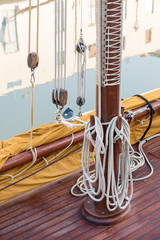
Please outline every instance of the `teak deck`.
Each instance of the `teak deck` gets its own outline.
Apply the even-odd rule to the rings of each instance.
[[[73,197],[70,193],[70,189],[78,177],[81,173],[81,171],[75,172],[61,179],[15,198],[0,206],[0,240],[7,239],[53,239],[63,239],[68,240],[75,239],[86,240],[90,239],[94,240],[109,239],[113,240],[118,239],[140,239],[147,240],[160,239],[160,137],[159,137],[144,144],[144,149],[147,156],[151,162],[154,168],[154,173],[149,179],[137,182],[134,183],[134,194],[131,203],[131,211],[129,217],[122,222],[111,226],[96,226],[85,221],[80,213],[80,208],[84,198],[79,198]],[[137,177],[149,173],[149,169],[146,165],[133,174]]]

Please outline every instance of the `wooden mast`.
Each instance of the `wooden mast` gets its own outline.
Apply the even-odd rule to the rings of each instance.
[[[99,7],[98,0],[97,1],[97,16],[101,15],[101,24],[97,18],[97,37],[100,32],[101,36],[101,42],[98,42],[97,47],[97,52],[100,51],[101,59],[96,58],[102,63],[100,63],[101,67],[100,72],[101,70],[101,92],[97,83],[96,93],[97,91],[96,104],[96,113],[98,116],[99,110],[99,106],[101,109],[101,116],[99,116],[102,123],[110,122],[114,116],[119,116],[117,122],[117,126],[120,130],[121,126],[120,107],[120,81],[116,81],[120,78],[121,58],[121,33],[122,25],[121,27],[122,13],[122,0],[102,0]],[[123,220],[129,213],[130,209],[130,205],[129,204],[125,210],[118,209],[111,212],[107,210],[106,203],[106,196],[101,202],[96,202],[89,197],[87,197],[83,204],[81,208],[81,212],[84,217],[95,224],[103,225],[107,225],[116,223]],[[115,151],[114,156],[114,164],[115,176],[117,177],[118,172],[118,168],[119,154],[121,151],[121,142],[119,139],[114,146]],[[105,175],[105,180],[107,184],[107,169],[108,165],[106,162]],[[101,95],[101,100],[100,107],[98,104],[99,100],[99,91]],[[103,125],[104,134],[105,134],[107,127]],[[107,85],[103,80],[107,77]],[[99,27],[102,29],[99,32]],[[108,10],[105,9],[108,7]]]

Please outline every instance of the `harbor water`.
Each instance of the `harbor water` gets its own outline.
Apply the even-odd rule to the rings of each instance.
[[[23,133],[30,130],[31,106],[31,86],[30,79],[31,75],[30,70],[27,66],[28,44],[28,1],[9,1],[0,1],[0,64],[1,68],[0,81],[0,140],[5,140],[10,138],[15,135]],[[121,82],[121,99],[128,98],[136,94],[141,94],[160,87],[160,14],[160,0],[143,0],[137,1],[133,0],[127,1],[124,0],[123,19],[123,32]],[[95,81],[96,73],[96,18],[95,1],[89,0],[83,1],[83,14],[82,19],[79,10],[76,14],[75,0],[69,0],[67,11],[67,62],[66,66],[67,70],[66,88],[68,92],[68,102],[64,109],[70,107],[76,115],[80,109],[76,106],[77,90],[77,70],[76,66],[77,62],[75,52],[75,46],[80,34],[80,22],[82,21],[83,38],[87,46],[86,57],[86,85],[85,96],[86,100],[85,105],[81,108],[83,112],[89,111],[95,109],[96,101],[95,91],[96,87]],[[55,65],[54,61],[55,53],[54,47],[55,43],[54,18],[55,14],[54,9],[54,1],[44,0],[40,2],[40,22],[39,45],[39,65],[35,72],[34,103],[34,127],[49,123],[55,122],[55,117],[56,107],[52,102],[52,92],[54,88]],[[31,50],[35,52],[36,40],[36,6],[37,1],[32,1],[33,7],[32,11]]]

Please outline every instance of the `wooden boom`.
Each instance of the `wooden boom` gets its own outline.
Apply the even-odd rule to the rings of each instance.
[[[72,135],[69,136],[61,139],[60,139],[54,142],[48,143],[44,145],[40,146],[36,148],[37,152],[37,157],[40,158],[47,156],[59,150],[63,149],[68,146],[71,141],[72,137]],[[9,158],[5,163],[0,169],[0,173],[4,172],[10,169],[21,166],[32,161],[33,158],[32,155],[31,151],[27,151],[20,153],[15,156]],[[140,107],[140,108],[135,109],[134,108],[133,113],[135,113],[133,120],[136,120],[149,114],[150,113],[150,109],[146,109],[143,111],[140,112],[138,111],[144,107]],[[81,131],[76,133],[75,132],[74,137],[73,144],[76,144],[82,141],[83,141],[84,134],[84,130]],[[151,104],[155,112],[156,112],[160,111],[160,101],[157,100],[151,103]],[[128,113],[124,113],[124,118],[127,114]],[[128,119],[128,122],[131,122],[131,119]],[[91,148],[92,150],[92,146],[90,146]],[[136,113],[137,111],[137,115]]]

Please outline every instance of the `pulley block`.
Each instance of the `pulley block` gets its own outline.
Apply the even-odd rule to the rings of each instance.
[[[79,53],[84,53],[86,49],[86,46],[82,38],[81,37],[76,45],[76,51]]]
[[[76,101],[76,104],[79,106],[83,106],[85,103],[85,98],[84,98],[80,96],[79,96]]]
[[[39,61],[39,58],[37,54],[38,53],[32,52],[28,54],[27,63],[28,63],[28,67],[32,69],[35,69],[38,65]]]
[[[67,104],[68,94],[67,90],[60,88],[59,90],[57,89],[53,89],[52,96],[52,101],[54,105],[55,103],[57,107],[57,105],[61,106],[65,106]]]

